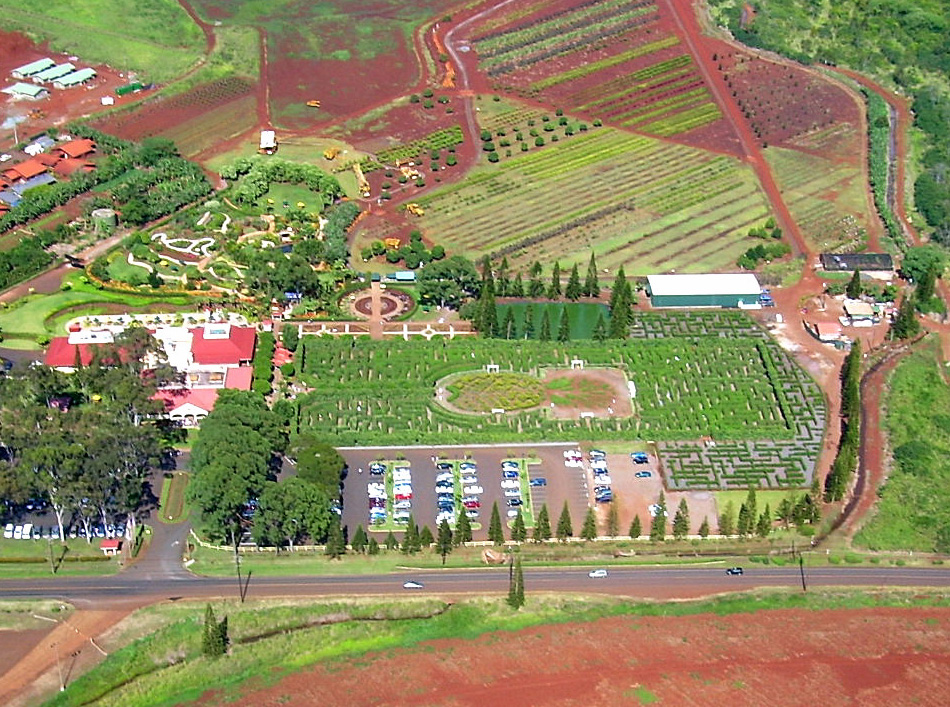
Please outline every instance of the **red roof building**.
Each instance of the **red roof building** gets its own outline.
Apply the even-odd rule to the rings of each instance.
[[[163,403],[168,418],[181,423],[186,427],[198,425],[209,413],[213,408],[218,395],[218,389],[212,388],[202,388],[196,389],[182,388],[164,389],[157,391],[153,398]]]
[[[224,387],[230,389],[247,390],[251,389],[253,374],[253,369],[249,366],[244,366],[235,368],[228,368],[226,374],[226,378]]]
[[[60,153],[66,158],[82,158],[94,152],[96,148],[96,144],[90,139],[76,139],[61,143],[55,148],[55,152]]]
[[[79,171],[86,172],[90,172],[95,168],[90,162],[80,159],[75,159],[68,158],[57,161],[52,167],[53,171],[60,176],[67,177]]]
[[[236,367],[243,364],[249,365],[253,359],[256,342],[256,332],[254,328],[233,326],[228,324],[209,324],[190,330],[193,336],[192,351],[194,362],[199,365],[222,365]]]
[[[94,347],[113,343],[112,336],[104,336],[102,341],[85,343],[70,343],[68,337],[55,337],[50,342],[44,361],[47,366],[70,372],[74,371],[77,365],[77,360],[81,366],[89,366],[93,359],[93,353]]]
[[[51,167],[57,164],[60,160],[57,156],[46,153],[40,153],[34,157],[32,161],[37,162],[47,167]]]
[[[39,162],[34,158],[12,166],[3,172],[5,177],[12,182],[29,179],[47,172],[47,167]]]

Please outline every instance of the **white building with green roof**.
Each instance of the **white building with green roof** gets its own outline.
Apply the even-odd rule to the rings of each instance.
[[[28,78],[55,65],[55,63],[51,58],[45,57],[19,67],[10,72],[13,78],[20,79]]]
[[[90,68],[84,68],[68,74],[58,79],[53,82],[53,87],[59,89],[65,89],[81,85],[96,76],[96,72]]]
[[[68,62],[50,67],[32,76],[31,79],[34,83],[40,84],[50,82],[65,76],[77,70],[74,64]]]

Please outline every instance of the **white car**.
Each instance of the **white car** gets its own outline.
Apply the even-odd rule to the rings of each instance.
[[[605,569],[596,569],[589,572],[588,576],[591,578],[606,578],[608,575],[608,571]]]
[[[408,581],[403,584],[403,589],[424,589],[423,583],[416,581]]]
[[[509,509],[507,512],[507,517],[510,518],[515,518],[519,515],[519,510],[517,509]]]
[[[23,526],[21,533],[21,539],[28,540],[32,539],[33,527],[32,523],[28,523]]]
[[[380,492],[385,493],[385,485],[381,483],[371,483],[366,487],[370,493],[375,492]]]
[[[411,475],[409,472],[405,472],[401,473],[395,472],[393,475],[394,482],[411,482]]]
[[[441,511],[436,517],[436,523],[439,524],[445,519],[450,526],[456,522],[456,517],[453,511]]]
[[[476,486],[467,486],[463,488],[465,495],[473,495],[482,494],[484,491],[483,487],[475,485]]]
[[[0,154],[0,163],[3,163],[11,160],[12,159],[12,155],[5,153],[4,154]]]
[[[408,473],[411,471],[410,467],[406,466],[396,466],[393,470],[397,473],[403,472],[404,473]]]
[[[464,462],[459,465],[459,469],[464,472],[467,471],[477,471],[477,465],[472,462]]]
[[[3,537],[6,539],[12,539],[14,531],[14,525],[11,523],[9,523],[4,526]]]
[[[502,470],[511,470],[516,471],[520,470],[520,465],[516,462],[507,460],[502,462],[501,467],[502,465]]]
[[[504,496],[511,498],[521,498],[521,492],[520,488],[512,488],[504,490]]]
[[[467,476],[463,477],[462,481],[464,484],[468,484],[472,485],[474,484],[478,484],[478,478],[472,474]]]
[[[502,489],[516,488],[520,488],[520,481],[515,479],[506,479],[502,480],[500,484]]]
[[[612,483],[611,477],[606,474],[595,474],[594,478],[595,484],[600,485],[606,486],[610,486]]]
[[[407,500],[395,501],[392,507],[396,510],[406,510],[411,509],[411,501]]]
[[[660,510],[659,504],[651,504],[648,508],[649,512],[652,517],[655,517]],[[668,517],[669,513],[665,510],[663,515]]]
[[[442,482],[450,482],[450,483],[454,481],[454,475],[450,472],[442,472],[437,475],[435,479],[437,483]]]

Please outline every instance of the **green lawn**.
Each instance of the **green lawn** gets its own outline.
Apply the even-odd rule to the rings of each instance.
[[[941,364],[938,340],[928,342],[902,361],[892,375],[884,408],[887,412],[885,422],[894,462],[882,491],[876,513],[855,538],[855,544],[874,550],[904,550],[950,552],[950,389],[938,368]]]
[[[83,539],[70,539],[64,544],[57,541],[0,539],[0,578],[38,578],[51,576],[50,553],[52,552],[54,566],[57,566],[56,576],[87,575],[105,575],[114,574],[120,568],[116,559],[102,560],[98,539],[89,544]]]
[[[191,476],[184,472],[175,472],[165,475],[161,492],[159,508],[159,518],[161,522],[172,524],[179,523],[187,519],[191,510],[190,506],[186,503],[185,491]]]
[[[19,29],[39,39],[48,41],[51,49],[79,55],[81,65],[105,63],[120,70],[136,70],[140,80],[163,82],[182,74],[203,55],[204,37],[199,28],[175,0],[60,0],[51,3],[7,4],[4,8],[4,27],[8,30]]]
[[[545,311],[550,319],[552,339],[557,336],[559,324],[565,310],[569,313],[571,339],[591,339],[599,316],[603,316],[605,326],[609,320],[609,310],[605,305],[593,303],[537,302],[531,304],[533,311],[533,321],[536,339]],[[508,311],[512,311],[518,338],[523,335],[525,310],[529,303],[525,302],[510,303],[497,306],[497,319],[499,326],[503,326],[506,320]]]

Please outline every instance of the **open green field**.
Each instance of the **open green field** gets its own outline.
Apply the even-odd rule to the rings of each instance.
[[[117,558],[105,558],[99,548],[99,540],[95,539],[90,543],[81,538],[67,540],[65,544],[58,541],[34,540],[0,539],[0,578],[34,578],[49,577],[52,573],[50,557],[52,552],[52,565],[56,570],[56,576],[89,575],[111,575],[119,570]]]
[[[161,491],[158,517],[161,522],[173,524],[185,521],[190,513],[190,507],[186,502],[185,491],[191,476],[184,472],[175,472],[165,475]]]
[[[601,343],[589,340],[564,343],[495,340],[437,341],[367,341],[355,349],[347,339],[306,338],[297,359],[302,378],[314,391],[298,398],[300,432],[318,428],[330,444],[341,445],[457,444],[560,439],[623,440],[641,438],[672,441],[662,452],[686,486],[707,487],[724,483],[741,488],[767,480],[766,486],[805,485],[824,430],[824,403],[816,386],[766,334],[740,313],[638,313],[633,324],[634,339]],[[588,366],[619,367],[637,388],[633,416],[625,418],[553,419],[544,408],[503,415],[468,414],[449,410],[435,400],[436,383],[451,374],[484,371],[487,364],[497,364],[501,371],[538,375],[545,368],[569,368],[572,358],[582,358]],[[698,453],[696,439],[709,434],[721,441],[717,448]],[[739,458],[747,465],[734,480],[730,475]],[[717,455],[714,461],[696,455]]]
[[[461,181],[417,200],[427,209],[419,223],[450,250],[475,258],[485,254],[507,256],[515,271],[536,261],[560,260],[562,267],[584,264],[593,250],[599,266],[612,271],[623,264],[629,276],[665,271],[704,272],[734,268],[736,259],[753,243],[746,231],[767,217],[767,204],[751,170],[736,159],[681,145],[606,128],[596,128],[563,138],[557,144],[529,150],[495,164],[479,166]]]
[[[470,639],[492,631],[507,632],[550,623],[585,622],[612,616],[678,616],[710,613],[718,615],[787,609],[821,610],[906,605],[912,596],[906,591],[877,592],[818,589],[804,593],[787,588],[721,596],[701,601],[664,603],[637,602],[611,597],[580,597],[532,593],[521,611],[511,610],[500,597],[468,598],[451,602],[435,597],[415,597],[398,600],[373,598],[312,600],[218,601],[213,606],[217,619],[227,615],[231,647],[227,657],[212,661],[200,656],[204,602],[182,601],[143,608],[118,625],[107,643],[109,656],[89,672],[72,680],[65,691],[56,695],[46,704],[56,706],[108,703],[131,707],[190,702],[213,690],[226,699],[241,695],[248,680],[259,686],[322,661],[354,662],[368,653],[411,647],[439,639]],[[948,598],[942,591],[917,592],[912,600],[918,606],[947,606]],[[156,656],[176,656],[173,664]]]
[[[54,330],[54,320],[60,312],[82,307],[82,314],[92,316],[95,312],[95,305],[110,306],[118,304],[134,308],[161,303],[167,305],[183,305],[189,303],[186,297],[165,297],[150,295],[125,294],[100,290],[81,282],[79,275],[71,275],[68,281],[74,284],[73,289],[47,294],[29,295],[17,301],[13,306],[0,310],[0,329],[13,338],[30,339],[50,334],[61,335],[65,332]]]
[[[942,366],[938,340],[928,342],[901,362],[891,376],[885,407],[887,412],[885,422],[894,463],[883,489],[875,514],[855,538],[855,543],[873,550],[910,550],[928,552],[950,552],[950,388],[938,367]]]
[[[6,4],[3,9],[5,29],[22,31],[31,36],[50,43],[51,49],[78,55],[81,61],[93,64],[104,63],[121,70],[135,70],[142,80],[165,82],[185,72],[203,55],[205,42],[201,31],[176,0],[59,0],[48,3]]]

